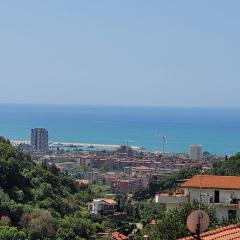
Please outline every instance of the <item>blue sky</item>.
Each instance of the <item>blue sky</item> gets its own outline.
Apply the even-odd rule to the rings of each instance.
[[[34,1],[0,1],[0,102],[15,103],[87,104],[122,105],[198,106],[240,107],[240,99],[239,95],[240,85],[240,13],[240,1],[203,0],[199,1],[186,0],[144,1],[139,0],[105,1],[74,1],[48,0]]]

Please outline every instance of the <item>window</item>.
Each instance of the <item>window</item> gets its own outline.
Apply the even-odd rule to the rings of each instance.
[[[215,190],[214,197],[214,201],[215,203],[219,203],[219,190]]]

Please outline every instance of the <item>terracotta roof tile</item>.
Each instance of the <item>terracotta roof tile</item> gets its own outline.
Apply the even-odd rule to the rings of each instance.
[[[129,238],[123,234],[122,234],[118,232],[113,232],[111,235],[114,239],[119,240],[126,240]]]
[[[84,179],[77,179],[76,182],[77,184],[82,185],[88,185],[89,183],[89,181]]]
[[[219,228],[211,231],[206,232],[201,234],[201,240],[240,240],[240,225],[235,224],[237,225],[231,225],[224,227]],[[192,236],[188,237],[187,237],[179,239],[180,240],[194,240],[194,237],[190,237]]]
[[[133,167],[134,170],[142,170],[145,171],[143,170],[150,171],[154,170],[154,168],[151,168],[144,166],[141,166],[137,167]]]
[[[107,204],[111,204],[116,205],[118,204],[118,202],[112,199],[102,198],[99,199],[101,200],[107,203]]]
[[[187,180],[182,186],[182,187],[187,188],[198,188],[201,186],[202,188],[219,189],[232,189],[237,190],[235,189],[240,189],[240,176],[221,176],[209,175],[205,175],[199,176],[201,175],[195,175],[197,176],[193,176],[190,180]]]

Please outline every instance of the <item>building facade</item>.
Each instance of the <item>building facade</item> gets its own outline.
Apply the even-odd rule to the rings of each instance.
[[[155,202],[167,204],[165,206],[169,209],[176,207],[182,203],[192,202],[195,200],[200,202],[207,206],[213,206],[216,211],[216,217],[219,222],[235,220],[240,219],[240,211],[239,207],[240,201],[240,176],[224,176],[202,175],[197,175],[186,181],[182,186],[181,191],[174,193],[170,195],[166,193],[157,193],[155,196]]]
[[[33,128],[35,129],[31,129],[31,150],[34,152],[47,152],[49,150],[48,139],[48,131],[44,128]]]
[[[203,156],[202,146],[201,145],[193,144],[195,145],[191,145],[190,148],[190,159],[193,160],[202,160]]]
[[[117,210],[118,204],[119,203],[112,199],[101,198],[97,198],[99,199],[93,199],[93,201],[89,203],[88,204],[88,208],[89,212],[93,213],[94,214],[102,214],[104,215],[113,213]]]

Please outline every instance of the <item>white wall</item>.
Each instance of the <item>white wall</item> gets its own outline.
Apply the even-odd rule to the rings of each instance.
[[[233,195],[235,198],[240,199],[240,191],[238,190],[219,190],[219,195],[219,199],[220,203],[229,203]],[[200,199],[199,193],[200,195],[200,189],[189,189],[190,197],[190,201],[197,200],[199,201]],[[214,200],[215,190],[217,190],[219,189],[201,189],[201,191],[202,195],[205,195],[205,194],[209,196],[212,195]],[[205,198],[202,196],[202,200],[203,199]]]
[[[211,204],[216,210],[216,217],[220,223],[223,219],[228,220],[228,210],[237,210],[237,217],[240,218],[240,211],[238,208],[238,206],[229,204],[232,197],[233,196],[237,198],[238,199],[240,199],[240,191],[238,190],[219,190],[219,202],[221,203],[215,203]],[[214,199],[214,191],[219,189],[201,189],[202,197],[202,203],[206,205],[210,205],[209,198],[208,196],[213,196],[213,201]],[[200,199],[200,189],[189,189],[190,197],[190,201],[196,200],[199,201]]]

